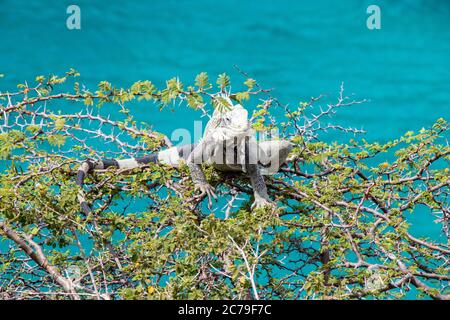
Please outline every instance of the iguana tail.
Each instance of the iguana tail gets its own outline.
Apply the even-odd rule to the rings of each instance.
[[[86,196],[83,188],[85,179],[87,175],[93,171],[97,170],[101,170],[109,168],[126,169],[132,169],[150,163],[155,163],[159,160],[157,154],[151,154],[151,155],[138,158],[132,158],[120,160],[112,159],[107,159],[94,161],[92,160],[88,160],[82,163],[77,172],[76,184],[80,187],[78,193],[78,200],[80,204],[82,210],[85,214],[89,214],[92,210],[86,199]]]
[[[77,174],[76,183],[79,187],[78,195],[77,196],[82,212],[88,214],[92,211],[91,207],[86,199],[86,196],[83,188],[85,179],[88,174],[96,170],[103,170],[108,168],[127,169],[133,169],[149,163],[160,163],[174,167],[178,166],[181,159],[186,159],[195,146],[194,144],[190,145],[185,145],[181,147],[174,147],[142,157],[136,158],[120,159],[88,160],[84,161],[78,169]]]

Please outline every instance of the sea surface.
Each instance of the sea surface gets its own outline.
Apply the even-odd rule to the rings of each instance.
[[[367,1],[361,0],[331,1],[326,0],[306,1],[184,0],[138,1],[94,1],[80,0],[41,1],[0,0],[0,72],[6,76],[0,79],[0,90],[12,90],[18,82],[31,81],[38,75],[61,74],[73,67],[82,74],[80,81],[93,91],[99,81],[107,80],[118,86],[127,86],[138,80],[148,79],[160,85],[173,76],[179,76],[182,81],[192,84],[194,75],[202,71],[208,71],[212,78],[223,72],[230,74],[233,82],[241,82],[242,78],[232,66],[237,65],[259,81],[263,87],[276,89],[273,94],[283,102],[293,105],[312,96],[327,94],[330,100],[336,96],[342,81],[348,94],[354,94],[358,98],[370,99],[370,103],[339,112],[337,119],[340,123],[366,129],[366,139],[384,141],[397,137],[409,130],[416,130],[430,125],[439,117],[450,118],[450,0],[432,0]],[[138,111],[140,120],[154,125],[155,129],[170,133],[174,127],[186,127],[200,115],[192,110],[179,109],[177,114],[161,113],[141,105]],[[367,7],[375,3],[381,8],[381,30],[369,30],[366,25]],[[67,6],[77,4],[81,10],[81,30],[69,30],[66,26]]]
[[[369,103],[342,110],[336,117],[337,123],[365,129],[367,140],[382,142],[396,138],[410,130],[417,131],[432,124],[440,116],[450,121],[450,0],[426,0],[372,1],[356,0],[335,1],[321,0],[311,1],[177,0],[146,1],[128,0],[91,1],[83,0],[38,1],[0,0],[0,73],[5,75],[0,80],[0,91],[13,91],[17,83],[32,82],[36,75],[62,74],[72,67],[82,73],[79,81],[94,91],[99,81],[106,80],[117,86],[128,86],[138,80],[150,80],[161,87],[168,78],[177,76],[186,83],[192,83],[195,75],[205,70],[213,78],[224,71],[236,82],[242,82],[242,78],[233,66],[238,65],[266,88],[275,88],[274,95],[283,103],[294,105],[311,97],[326,94],[332,103],[343,81],[347,93],[359,98],[371,99]],[[186,108],[178,108],[175,114],[169,111],[157,112],[153,106],[140,103],[133,112],[139,120],[153,125],[154,129],[170,135],[173,129],[183,127],[191,130],[193,121],[199,118],[199,113]],[[375,3],[381,8],[381,30],[369,30],[366,25],[367,7]],[[81,30],[69,30],[66,26],[67,6],[77,4],[81,10]],[[415,218],[415,235],[438,235],[439,227],[422,222],[430,220],[419,216]],[[342,133],[330,133],[329,139],[342,139]]]

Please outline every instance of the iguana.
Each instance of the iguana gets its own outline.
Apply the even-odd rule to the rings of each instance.
[[[219,97],[226,108],[216,108],[205,129],[204,135],[199,143],[170,148],[144,157],[119,160],[114,159],[100,160],[88,160],[82,163],[78,170],[76,183],[80,187],[78,197],[82,211],[88,214],[91,210],[83,190],[84,179],[89,172],[113,167],[121,169],[131,169],[150,163],[157,163],[177,167],[184,163],[188,165],[196,190],[200,190],[200,197],[207,196],[209,208],[212,204],[212,198],[217,199],[214,188],[208,183],[201,167],[201,163],[210,163],[217,169],[222,171],[245,172],[249,177],[254,193],[255,200],[252,207],[260,207],[271,204],[264,179],[261,171],[271,174],[277,172],[279,168],[286,160],[288,155],[292,148],[292,143],[286,140],[271,140],[257,143],[251,135],[247,112],[240,104],[234,105],[227,96]]]

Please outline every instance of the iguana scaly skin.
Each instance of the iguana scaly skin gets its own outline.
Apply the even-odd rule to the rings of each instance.
[[[192,144],[179,147],[173,147],[145,157],[116,160],[118,159],[88,160],[82,163],[78,170],[76,183],[80,187],[78,197],[82,211],[87,214],[92,211],[86,199],[83,189],[85,177],[91,172],[110,168],[125,169],[133,169],[149,163],[158,163],[174,167],[178,167],[187,161],[190,154],[195,148],[197,144]],[[273,140],[269,141],[260,142],[258,146],[259,152],[258,162],[256,166],[252,165],[247,166],[246,173],[250,176],[251,184],[255,191],[259,195],[264,193],[265,187],[264,181],[261,172],[268,174],[276,173],[281,165],[287,161],[287,157],[293,145],[288,141],[284,140]],[[243,172],[241,165],[221,164],[213,164],[214,167],[222,171]],[[233,158],[238,157],[233,150]]]
[[[77,183],[80,187],[78,197],[83,212],[88,213],[92,210],[86,200],[83,189],[84,179],[89,172],[113,167],[121,169],[131,169],[150,163],[159,163],[175,167],[179,166],[183,163],[187,164],[196,189],[201,191],[199,197],[208,196],[208,206],[212,206],[212,198],[217,199],[214,188],[208,183],[201,167],[202,162],[211,164],[217,169],[222,171],[245,172],[249,177],[254,193],[255,200],[252,207],[260,207],[270,204],[265,182],[261,171],[270,174],[277,172],[280,166],[285,162],[292,147],[291,142],[284,140],[274,140],[257,143],[250,134],[249,125],[247,118],[247,111],[240,105],[233,106],[230,100],[226,98],[230,106],[229,110],[220,112],[216,109],[205,130],[205,134],[199,143],[170,148],[144,157],[119,160],[113,159],[94,161],[90,160],[83,162],[77,173]]]
[[[256,142],[251,135],[250,126],[248,119],[248,112],[240,104],[234,105],[227,96],[223,95],[218,98],[225,107],[220,108],[216,108],[206,127],[203,138],[190,154],[187,160],[187,164],[190,170],[191,176],[196,188],[201,192],[200,196],[207,196],[209,208],[212,205],[212,198],[217,199],[214,189],[207,181],[201,167],[201,163],[211,163],[217,167],[226,171],[240,169],[249,175],[254,192],[255,201],[252,207],[260,207],[270,204],[266,186],[256,161],[258,151]],[[232,159],[228,156],[232,154]]]

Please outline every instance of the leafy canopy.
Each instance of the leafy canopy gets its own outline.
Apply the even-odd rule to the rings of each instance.
[[[213,85],[205,71],[197,75],[193,85],[184,84],[177,78],[169,79],[164,88],[158,88],[150,81],[138,81],[128,88],[118,88],[104,80],[93,93],[76,81],[79,73],[72,69],[64,76],[37,76],[34,85],[19,84],[16,92],[0,92],[0,154],[2,166],[0,179],[0,298],[173,299],[296,299],[305,298],[324,299],[424,297],[449,299],[449,168],[448,122],[441,118],[430,127],[386,143],[368,142],[362,139],[349,139],[347,143],[324,142],[322,133],[328,129],[357,134],[360,130],[327,123],[326,119],[338,109],[365,103],[346,97],[342,85],[336,100],[322,106],[323,96],[300,102],[297,107],[292,108],[282,104],[245,73],[241,91],[231,92],[231,81],[228,75],[221,73]],[[85,158],[126,157],[155,152],[171,144],[167,137],[134,119],[133,109],[141,100],[151,112],[178,105],[191,108],[203,115],[222,105],[221,96],[226,91],[234,100],[247,105],[255,104],[252,120],[254,129],[262,133],[278,127],[281,138],[290,139],[295,145],[290,162],[275,175],[265,177],[270,195],[277,204],[277,209],[250,210],[252,189],[243,175],[224,174],[206,166],[207,179],[216,186],[221,199],[213,210],[208,210],[194,194],[194,189],[186,167],[176,169],[154,164],[133,170],[107,170],[93,174],[88,180],[88,200],[94,204],[94,212],[88,216],[80,212],[75,181],[77,167]],[[414,221],[424,223],[429,236],[416,236]]]

